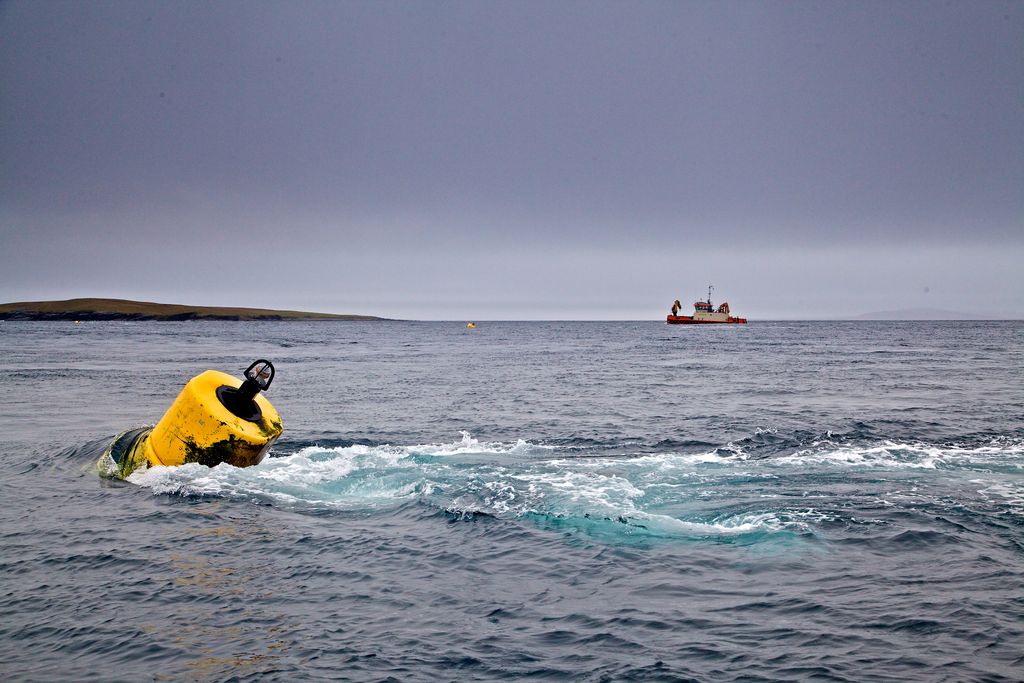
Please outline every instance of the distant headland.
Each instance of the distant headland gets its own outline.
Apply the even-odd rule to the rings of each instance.
[[[997,316],[989,315],[982,313],[967,312],[927,308],[914,308],[871,312],[855,316],[850,320],[883,321],[944,321],[991,320],[1002,319]]]
[[[364,321],[385,320],[376,316],[336,314],[283,310],[247,308],[194,306],[113,299],[91,298],[81,298],[61,301],[41,301],[0,304],[0,320],[77,320],[86,321],[109,320],[144,320],[167,321],[204,320],[286,320],[297,321],[330,320]]]

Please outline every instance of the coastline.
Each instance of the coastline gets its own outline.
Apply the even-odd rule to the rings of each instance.
[[[0,320],[47,321],[133,321],[182,321],[197,320],[242,321],[267,321],[282,320],[305,321],[327,320],[342,321],[382,321],[388,319],[375,316],[350,314],[333,314],[301,311],[234,307],[220,307],[196,306],[115,299],[82,298],[58,301],[13,302],[0,305]]]

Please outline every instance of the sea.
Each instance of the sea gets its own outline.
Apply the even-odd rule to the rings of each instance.
[[[1024,679],[1024,322],[752,322],[748,325],[670,326],[657,322],[462,322],[6,322],[0,324],[0,671],[4,681],[1018,681]],[[284,419],[285,432],[261,465],[155,467],[118,482],[99,478],[94,463],[117,432],[156,422],[189,378],[211,368],[238,375],[257,357],[272,360],[278,373],[267,395]]]

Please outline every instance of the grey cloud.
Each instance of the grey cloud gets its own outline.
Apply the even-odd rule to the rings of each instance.
[[[0,294],[37,290],[19,278],[18,253],[35,253],[37,277],[53,279],[63,263],[61,240],[123,259],[149,251],[176,254],[196,249],[191,262],[229,262],[247,239],[272,241],[292,268],[281,295],[298,301],[306,291],[340,284],[297,264],[354,254],[371,261],[405,260],[435,300],[456,298],[458,282],[416,256],[431,250],[463,263],[526,251],[545,290],[524,290],[522,311],[582,310],[544,299],[553,292],[572,298],[593,267],[574,258],[589,247],[642,269],[635,276],[657,281],[632,254],[664,251],[691,256],[725,248],[752,265],[763,250],[904,250],[989,246],[994,254],[1024,250],[1024,50],[1024,9],[1020,3],[835,3],[394,2],[50,3],[8,2],[0,6],[0,232],[4,245]],[[364,291],[367,307],[388,300],[383,283]],[[497,266],[480,274],[485,280],[500,272],[507,290],[516,270]],[[145,291],[175,293],[181,278]]]

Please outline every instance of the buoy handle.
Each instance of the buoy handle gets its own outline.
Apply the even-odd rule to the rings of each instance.
[[[253,362],[247,369],[244,374],[247,382],[251,381],[258,386],[258,390],[267,391],[269,388],[275,376],[275,370],[273,364],[269,361],[264,359],[260,359]]]
[[[236,416],[249,421],[258,422],[262,417],[262,412],[258,404],[253,400],[259,392],[267,390],[273,381],[275,374],[274,366],[269,360],[259,359],[251,364],[244,373],[245,381],[236,389],[224,384],[215,391],[218,398],[224,406]]]

